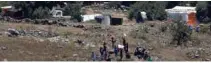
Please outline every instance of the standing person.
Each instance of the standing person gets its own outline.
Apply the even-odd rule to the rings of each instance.
[[[113,49],[116,41],[112,35],[111,40]]]
[[[124,46],[124,49],[125,53],[128,53],[128,44],[127,42]]]
[[[122,61],[123,55],[123,49],[120,49],[120,61]]]
[[[103,55],[103,47],[100,47],[100,54]]]
[[[144,22],[142,15],[141,17],[141,12],[137,11],[136,18],[135,16],[136,20],[137,23],[143,22],[142,23]]]
[[[97,57],[96,59],[96,55],[93,51],[91,57],[92,57],[92,61],[96,61]]]
[[[103,60],[106,60],[107,58],[107,49],[106,42],[103,42],[103,53],[102,57],[103,55]]]
[[[116,58],[118,54],[118,50],[117,46],[114,46],[114,52]]]
[[[103,55],[103,60],[107,60],[107,55],[108,55],[106,50],[105,52],[104,50]]]
[[[126,41],[125,37],[122,37],[123,43],[124,47],[126,43]]]
[[[100,47],[100,58],[102,61],[103,57],[103,47]]]
[[[103,44],[103,52],[107,52],[107,47],[105,41]]]

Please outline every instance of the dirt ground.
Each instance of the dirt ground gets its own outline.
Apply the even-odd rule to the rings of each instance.
[[[172,41],[172,34],[169,29],[169,25],[167,31],[161,33],[161,27],[169,24],[168,22],[156,21],[147,21],[144,23],[137,24],[134,20],[128,20],[126,15],[116,12],[112,12],[112,17],[123,17],[124,22],[123,25],[113,26],[109,26],[105,27],[97,23],[72,23],[75,24],[81,24],[85,26],[85,28],[68,27],[64,27],[51,25],[39,25],[23,23],[13,23],[1,22],[0,25],[0,61],[6,60],[11,61],[91,61],[91,52],[96,52],[99,57],[99,47],[102,46],[103,42],[107,42],[108,49],[112,51],[111,46],[110,35],[114,35],[117,42],[116,44],[122,44],[122,37],[125,32],[126,36],[126,40],[129,44],[129,51],[132,59],[127,59],[123,58],[123,61],[138,61],[137,58],[133,54],[136,47],[139,46],[143,47],[149,50],[149,55],[152,57],[153,61],[206,61],[204,60],[210,61],[211,57],[211,42],[210,44],[211,39],[209,39],[210,35],[210,31],[205,33],[201,33],[193,32],[192,36],[192,40],[187,42],[186,45],[176,46],[174,44],[170,44]],[[42,37],[28,36],[8,37],[5,33],[8,28],[13,28],[19,30],[36,30],[52,32],[59,34],[60,39],[54,39],[58,37]],[[94,9],[86,9],[86,14],[95,14]],[[77,40],[81,40],[85,43],[81,45],[76,42]],[[114,56],[112,54],[112,61],[116,61]],[[192,58],[196,55],[200,56],[197,58]],[[150,26],[153,24],[155,26]],[[146,32],[143,31],[148,31]]]
[[[123,35],[123,33],[127,34],[126,40],[129,44],[129,49],[130,55],[133,57],[130,59],[122,59],[125,61],[137,61],[137,59],[133,54],[135,47],[140,46],[144,47],[149,50],[150,54],[154,61],[202,61],[211,59],[210,53],[211,51],[210,47],[211,43],[210,44],[211,39],[209,39],[210,35],[206,33],[198,33],[194,32],[193,35],[194,39],[192,39],[192,41],[187,42],[187,46],[177,46],[170,44],[170,43],[172,39],[171,33],[169,31],[163,32],[160,31],[160,27],[163,25],[168,24],[158,21],[149,21],[144,23],[136,24],[132,20],[131,22],[127,22],[127,24],[116,26],[110,26],[109,25],[107,29],[97,28],[94,27],[102,27],[98,24],[94,23],[80,23],[86,26],[86,30],[82,28],[68,27],[64,27],[49,25],[40,25],[21,23],[1,23],[0,28],[1,35],[0,36],[0,59],[1,61],[5,60],[12,61],[91,61],[91,52],[96,52],[99,56],[99,47],[101,46],[104,41],[108,43],[108,49],[111,50],[110,37],[109,35],[114,35],[117,40],[117,44],[122,44],[122,42],[121,38]],[[4,34],[8,28],[22,29],[27,30],[43,30],[55,32],[59,34],[59,36],[64,37],[62,38],[68,39],[68,42],[64,42],[60,41],[52,42],[47,39],[50,37],[39,37],[27,36],[9,37]],[[134,30],[143,30],[139,28],[142,27],[147,27],[148,29],[148,33],[145,33],[135,34]],[[78,39],[84,41],[84,45],[80,45],[75,42]],[[195,55],[194,54],[195,51],[199,51],[199,58],[191,58]],[[137,35],[143,35],[141,38],[133,37]],[[150,24],[154,24],[154,27],[150,27]],[[51,26],[51,30],[47,29]]]

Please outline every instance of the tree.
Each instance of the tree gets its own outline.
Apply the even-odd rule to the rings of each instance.
[[[179,5],[179,1],[169,1],[166,6],[166,9],[169,9],[175,7],[175,6]]]
[[[71,18],[78,20],[80,23],[82,20],[82,16],[81,18],[82,12],[81,10],[82,6],[82,2],[76,2],[74,3],[68,2],[67,6],[65,7],[63,11],[64,11],[64,15],[69,15],[73,17]]]
[[[109,8],[116,8],[114,9],[120,8],[122,2],[120,1],[112,1],[107,4]]]
[[[24,18],[34,18],[34,16],[31,16],[36,13],[37,15],[41,15],[43,14],[38,14],[35,12],[33,11],[37,10],[38,12],[38,8],[42,8],[45,9],[45,7],[50,8],[48,9],[52,9],[53,6],[59,5],[64,6],[63,2],[59,2],[51,1],[52,2],[48,1],[34,1],[36,2],[32,1],[13,1],[15,2],[11,2],[9,3],[17,9],[21,9],[21,12],[22,10],[24,14]]]
[[[173,21],[176,23],[172,23],[172,27],[171,25],[170,28],[172,33],[173,39],[173,43],[177,42],[175,43],[178,45],[180,45],[186,42],[191,39],[191,34],[192,30],[191,32],[188,28],[188,26],[186,26],[184,21]]]
[[[38,8],[33,12],[32,17],[34,19],[40,19],[49,18],[50,16],[50,12],[49,11],[51,10],[46,7],[40,7]]]
[[[208,11],[207,6],[207,2],[203,1],[200,2],[199,1],[196,7],[196,9],[197,13],[196,16],[198,20],[198,21],[203,22],[208,22],[204,19],[207,18]]]
[[[211,1],[208,1],[207,4],[207,8],[208,12],[207,16],[210,18],[211,18],[211,14],[210,16],[211,12]]]
[[[135,13],[132,13],[138,11],[136,10],[141,11],[145,11],[147,14],[147,18],[150,20],[164,20],[166,17],[166,11],[165,13],[166,3],[168,2],[156,2],[152,1],[154,2],[148,1],[144,2],[137,2],[131,6],[128,18],[130,19],[135,16],[133,14]]]

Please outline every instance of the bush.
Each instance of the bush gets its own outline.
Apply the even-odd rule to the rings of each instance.
[[[167,26],[166,25],[162,25],[160,29],[161,32],[165,32],[167,30]]]
[[[146,25],[141,25],[138,27],[139,28],[130,32],[130,33],[133,38],[144,39],[142,40],[147,40],[147,36],[146,38],[147,35],[145,34],[149,32],[148,26],[147,28]]]
[[[128,19],[132,20],[134,16],[134,13],[131,9],[128,13]]]
[[[200,28],[200,32],[203,33],[207,33],[209,31],[209,27],[205,26],[204,26]]]
[[[110,1],[112,2],[108,2],[107,6],[110,8],[116,8],[114,9],[120,8],[120,6],[122,2],[120,1]]]
[[[176,42],[178,44],[176,45],[181,45],[183,43],[188,42],[186,41],[190,40],[191,35],[192,31],[189,30],[188,26],[186,26],[184,20],[183,22],[179,21],[175,21],[175,23],[173,23],[171,27],[169,28],[171,28],[171,32],[173,37],[173,42]]]
[[[166,2],[154,2],[148,1],[150,2],[137,2],[133,5],[131,6],[130,11],[128,14],[129,14],[128,18],[131,19],[133,17],[135,17],[134,14],[137,14],[133,12],[145,11],[147,14],[148,21],[149,20],[162,20],[166,19],[167,15],[166,17],[165,6],[166,8]]]
[[[34,19],[38,19],[49,18],[50,16],[50,12],[49,11],[51,10],[46,7],[45,8],[41,7],[40,7],[36,9],[35,10],[32,15],[33,20]]]
[[[198,2],[198,3],[196,7],[196,11],[197,11],[196,15],[197,19],[201,22],[207,22],[207,9],[206,5],[207,7],[207,2]]]
[[[65,7],[63,11],[64,11],[64,15],[68,15],[72,16],[72,19],[75,19],[79,22],[83,21],[82,20],[82,16],[81,18],[82,12],[81,13],[82,4],[79,3],[81,2],[76,2],[78,3],[74,3],[70,4],[70,3]]]

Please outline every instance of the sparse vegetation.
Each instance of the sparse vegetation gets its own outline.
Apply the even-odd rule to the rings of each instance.
[[[201,33],[205,34],[210,32],[210,29],[209,24],[204,24],[206,25],[201,25],[200,28],[200,33]]]
[[[132,61],[134,60],[137,61],[137,58],[133,54],[134,50],[138,46],[144,47],[148,51],[149,51],[153,61],[169,61],[167,60],[178,61],[176,60],[184,61],[189,60],[187,61],[195,60],[210,59],[211,41],[209,33],[211,33],[211,26],[205,23],[206,26],[200,26],[200,32],[194,32],[190,31],[188,25],[187,27],[185,22],[177,21],[172,21],[176,23],[169,22],[165,21],[165,16],[164,9],[168,7],[169,8],[178,5],[186,6],[187,3],[191,3],[190,6],[195,6],[196,2],[150,2],[137,2],[130,7],[129,14],[130,16],[126,15],[122,12],[112,12],[112,14],[119,14],[123,13],[124,15],[123,19],[127,16],[131,19],[135,17],[140,17],[140,14],[138,14],[134,11],[143,11],[147,12],[149,20],[155,20],[157,21],[146,21],[145,23],[137,24],[130,21],[126,22],[123,20],[124,23],[123,25],[114,26],[112,25],[105,29],[102,28],[100,24],[96,24],[94,20],[92,21],[80,23],[70,22],[75,19],[80,22],[81,20],[81,15],[84,12],[81,12],[81,8],[84,8],[85,10],[89,9],[87,14],[95,13],[96,9],[93,10],[92,8],[99,8],[93,5],[92,7],[87,6],[83,7],[84,2],[67,2],[67,6],[62,6],[63,2],[13,2],[12,4],[22,9],[24,13],[24,18],[34,18],[29,22],[44,23],[42,21],[50,21],[47,23],[54,21],[54,19],[50,20],[48,12],[51,10],[52,6],[61,5],[64,14],[71,15],[72,19],[70,20],[57,20],[57,17],[55,20],[61,24],[57,26],[53,24],[49,25],[30,23],[12,23],[9,21],[16,21],[16,19],[3,22],[0,23],[0,61],[5,59],[10,61],[11,60],[30,60],[30,61],[34,60],[47,61],[45,60],[54,61],[61,61],[65,60],[72,61],[91,61],[91,52],[99,53],[99,48],[104,41],[107,42],[107,46],[109,51],[112,49],[110,41],[110,37],[114,35],[117,45],[122,43],[121,37],[126,34],[125,38],[128,43],[129,49],[129,54],[131,55],[131,59],[127,59],[123,56],[123,61],[127,60]],[[7,32],[8,28],[13,28],[18,31],[23,31],[27,33],[16,37],[9,37],[3,32]],[[208,2],[206,5],[202,5],[201,9],[197,11],[206,11],[206,13],[202,15],[207,17],[203,19],[209,22],[208,11]],[[118,8],[122,2],[111,2],[111,7]],[[178,45],[178,47],[171,47],[172,45],[169,46],[169,42],[173,44]],[[165,22],[160,23],[162,22],[156,20],[164,20]],[[101,8],[96,12],[102,12]],[[199,56],[198,58],[191,58],[195,56]],[[188,46],[185,47],[181,46],[184,44]],[[84,45],[78,45],[78,43],[82,43]],[[198,54],[194,53],[199,50]],[[110,11],[114,9],[106,9]],[[115,58],[110,61],[115,61]],[[195,29],[192,30],[195,31]]]
[[[160,27],[161,32],[165,32],[167,30],[168,26],[166,25],[161,25],[161,29]]]
[[[148,29],[146,25],[141,25],[137,28],[139,29],[134,30],[131,32],[131,36],[133,36],[133,38],[137,38],[145,40],[147,40],[147,36],[146,38],[147,35],[145,34],[149,32],[149,27]]]
[[[175,21],[177,22],[173,23],[171,27],[169,28],[171,28],[171,32],[173,37],[173,44],[175,41],[177,45],[180,45],[187,42],[187,41],[191,39],[191,35],[192,31],[190,30],[189,30],[188,26],[186,26],[184,22],[180,21]]]

